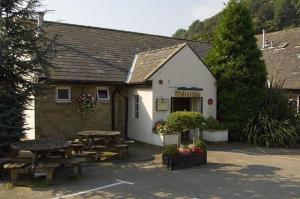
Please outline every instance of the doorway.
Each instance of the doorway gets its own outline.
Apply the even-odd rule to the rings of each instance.
[[[191,109],[191,98],[176,97],[172,97],[171,100],[171,112],[182,111],[190,111]]]

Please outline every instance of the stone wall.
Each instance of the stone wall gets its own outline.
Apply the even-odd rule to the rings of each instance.
[[[95,112],[88,115],[86,119],[81,119],[80,114],[76,109],[74,102],[66,103],[60,103],[55,101],[55,93],[56,85],[52,85],[46,90],[46,94],[36,97],[35,108],[35,120],[36,118],[35,130],[36,138],[41,138],[45,137],[52,138],[59,138],[72,139],[76,137],[76,133],[83,130],[111,130],[111,103],[112,94],[115,89],[113,86],[108,86],[110,91],[110,101],[99,101]],[[115,121],[116,129],[124,133],[125,129],[125,109],[124,90],[117,93],[115,99],[116,108]],[[71,85],[65,84],[57,86],[71,86],[71,94],[72,100],[83,92],[92,94],[92,95],[96,96],[96,88],[104,85],[95,85],[73,84]]]

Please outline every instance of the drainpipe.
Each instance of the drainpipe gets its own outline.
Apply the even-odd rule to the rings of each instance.
[[[45,12],[37,12],[38,16],[38,27],[42,27],[44,24],[44,18]]]
[[[115,96],[117,92],[120,88],[120,86],[118,82],[117,86],[113,92],[111,97],[112,101],[111,106],[111,130],[115,130]]]

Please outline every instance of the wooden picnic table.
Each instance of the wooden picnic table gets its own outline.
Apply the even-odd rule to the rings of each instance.
[[[39,139],[35,140],[28,140],[16,142],[11,144],[11,148],[15,151],[25,150],[27,151],[31,151],[33,154],[32,164],[31,165],[32,169],[34,169],[34,167],[38,165],[39,161],[47,157],[52,152],[60,150],[67,150],[71,145],[68,141],[61,139]]]
[[[32,152],[35,153],[56,151],[61,149],[65,149],[69,147],[70,145],[71,144],[67,141],[62,139],[38,139],[36,140],[28,140],[16,142],[11,144],[11,148],[15,150],[27,150]]]
[[[118,131],[101,131],[95,130],[97,131],[84,131],[78,132],[78,135],[84,137],[116,137],[120,135],[121,133]]]
[[[82,131],[77,133],[80,137],[82,139],[87,139],[88,141],[87,143],[89,148],[90,147],[93,145],[95,139],[99,138],[103,138],[107,140],[111,144],[115,143],[117,142],[117,138],[122,134],[118,131],[105,131],[93,130],[91,131]]]

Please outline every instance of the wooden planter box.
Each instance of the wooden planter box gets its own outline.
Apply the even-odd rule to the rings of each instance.
[[[207,130],[203,130],[202,135],[203,140],[209,141],[212,142],[227,142],[228,140],[228,130],[209,130],[205,129]]]
[[[166,164],[166,168],[170,170],[181,169],[193,167],[198,166],[205,164],[207,164],[207,152],[205,151],[203,155],[193,154],[188,155],[184,155],[170,156],[162,155],[162,161],[165,166]]]

